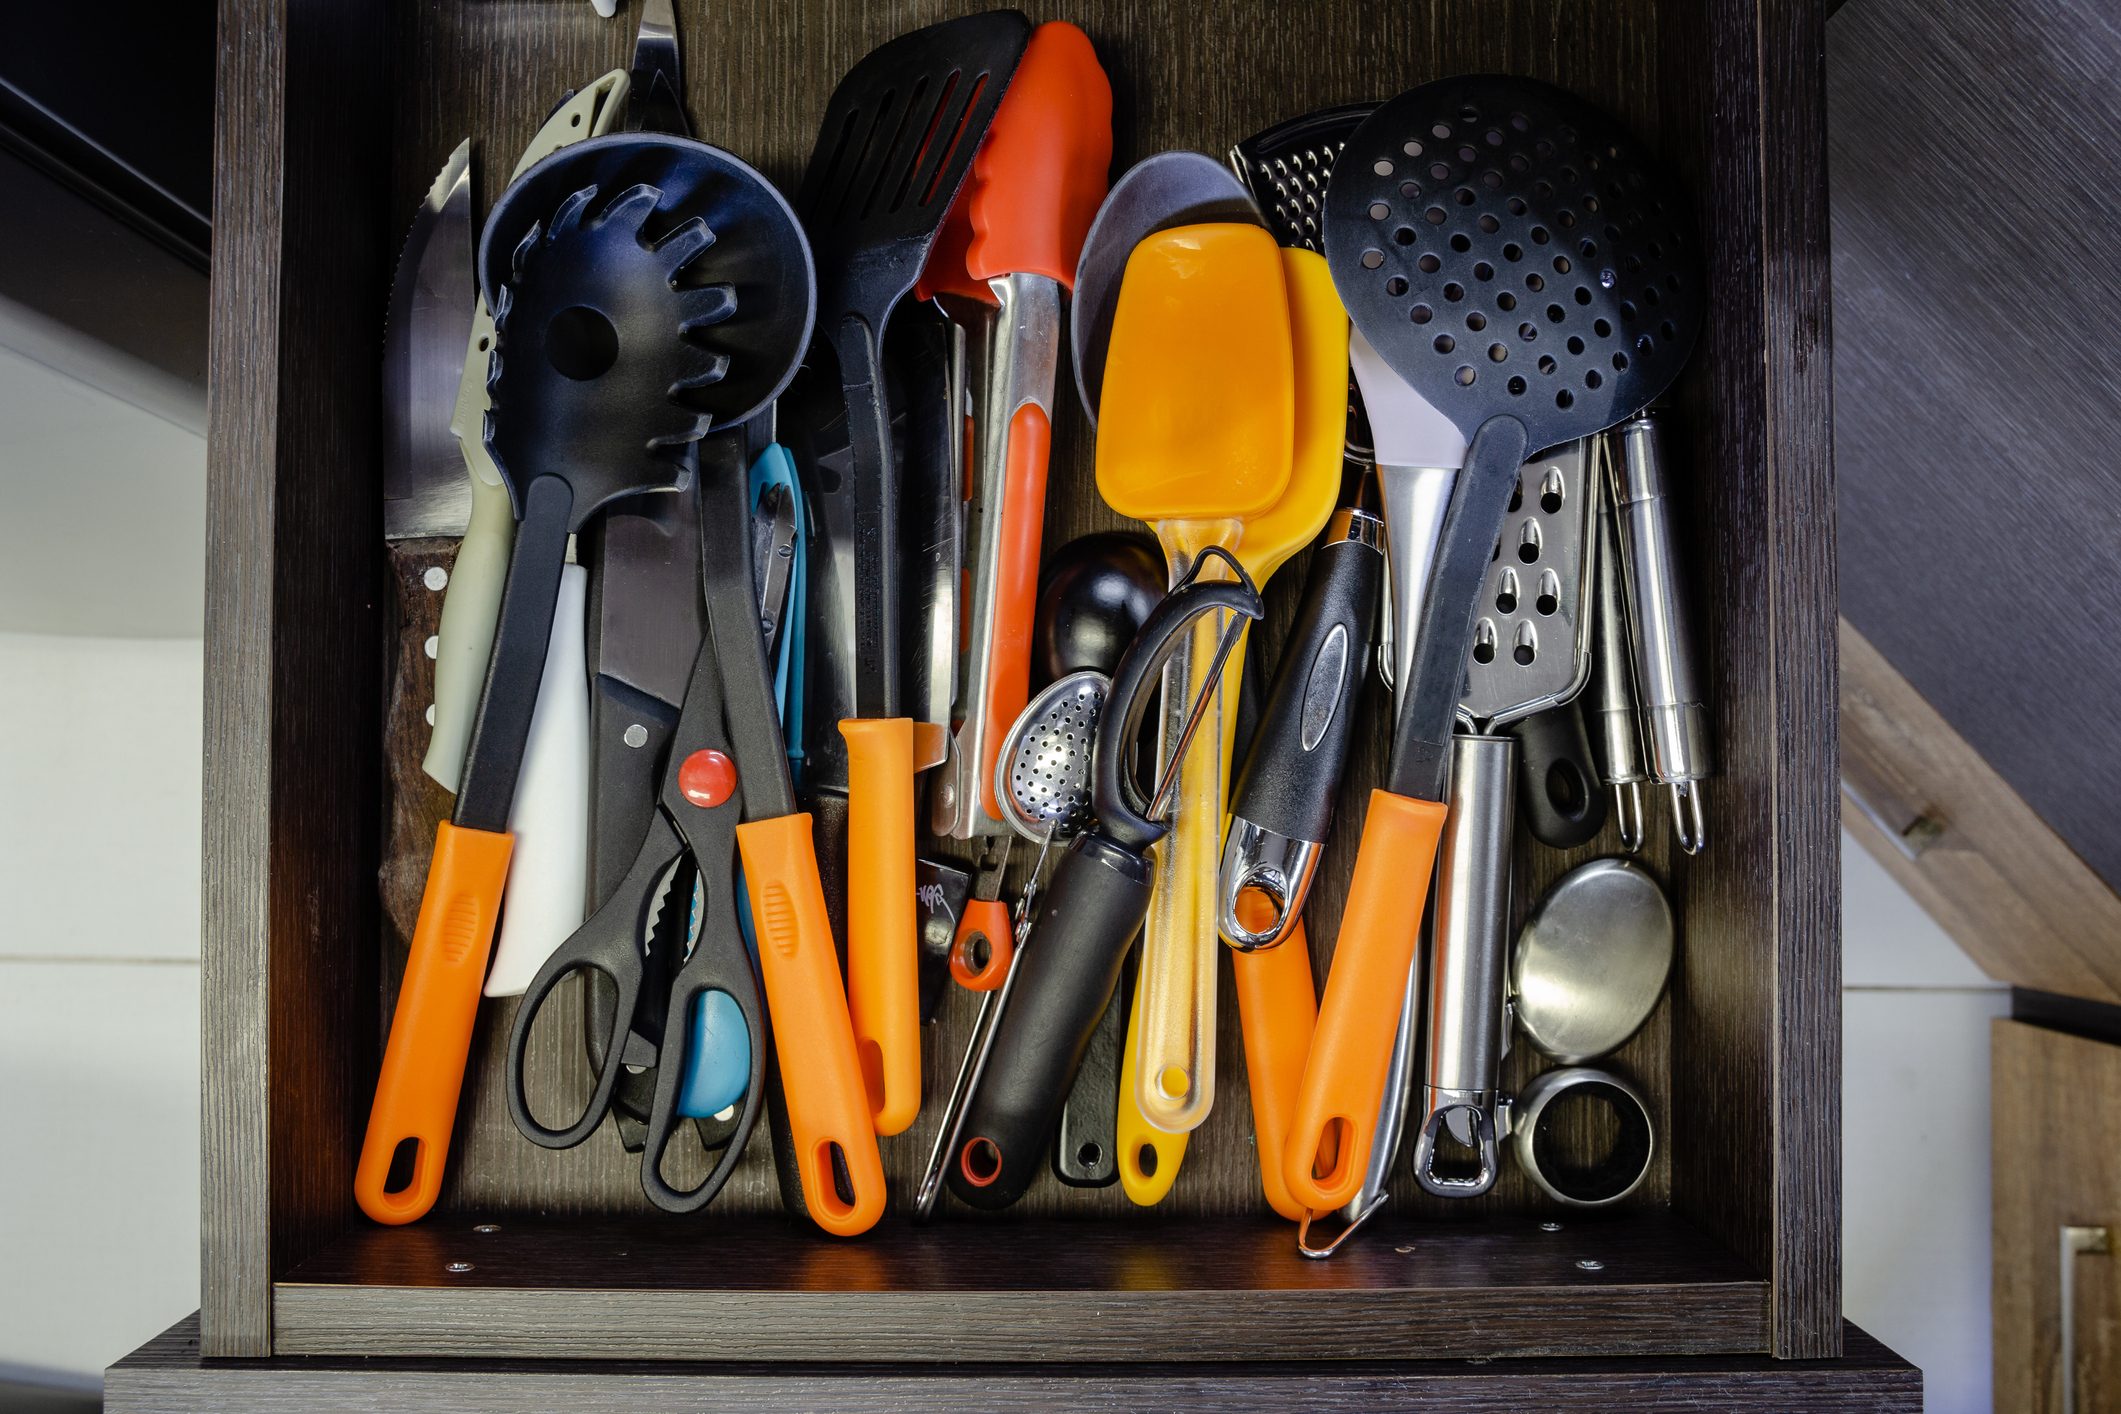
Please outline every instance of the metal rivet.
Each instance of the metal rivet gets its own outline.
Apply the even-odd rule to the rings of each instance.
[[[448,571],[438,566],[427,568],[423,575],[422,582],[427,589],[434,592],[441,592],[446,586],[449,579]]]
[[[446,1264],[445,1270],[451,1273],[461,1274],[470,1272],[475,1269],[473,1263],[461,1261],[457,1261]]]
[[[1553,1233],[1563,1230],[1563,1224],[1556,1221],[1546,1221],[1539,1224],[1539,1231]]]
[[[439,635],[429,635],[425,641],[424,646],[424,653],[428,659],[433,660],[438,657],[439,641]]]
[[[1404,1255],[1413,1253],[1416,1249],[1412,1244],[1407,1245],[1399,1245],[1394,1248],[1394,1251],[1399,1254]]]
[[[435,705],[431,704],[425,709],[424,716],[425,723],[431,727],[435,724],[436,716]]]
[[[1577,1260],[1575,1265],[1579,1268],[1586,1271],[1599,1271],[1604,1269],[1604,1263],[1596,1259],[1587,1258]]]
[[[500,1225],[493,1223],[482,1223],[474,1226],[473,1231],[480,1234],[490,1234],[500,1231]]]
[[[647,741],[647,731],[643,725],[636,723],[628,725],[623,734],[623,741],[628,747],[637,749],[645,745]]]

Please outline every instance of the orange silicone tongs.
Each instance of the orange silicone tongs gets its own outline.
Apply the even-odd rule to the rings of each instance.
[[[945,839],[1007,836],[993,785],[999,742],[1028,701],[1030,652],[1063,305],[1084,239],[1107,190],[1112,147],[1110,86],[1087,36],[1071,23],[1051,22],[1036,28],[924,276],[923,286],[978,345],[976,410],[967,494],[967,608],[955,690],[954,728],[930,796],[930,830]],[[975,990],[999,987],[1009,965],[1007,911],[999,899],[968,902],[952,972]],[[988,938],[991,950],[983,968],[966,961],[964,943],[976,935]]]

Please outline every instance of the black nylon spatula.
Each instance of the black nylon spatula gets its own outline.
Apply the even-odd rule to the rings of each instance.
[[[916,748],[912,723],[905,714],[902,586],[907,582],[899,532],[901,472],[893,446],[880,357],[888,321],[916,282],[1027,43],[1032,27],[1017,11],[994,11],[933,25],[896,38],[863,57],[834,90],[796,201],[818,262],[820,337],[834,350],[847,409],[852,472],[820,493],[850,498],[851,516],[820,515],[820,525],[851,525],[857,593],[852,596],[855,715],[842,726],[848,749],[847,936],[850,1001],[880,1134],[898,1133],[914,1120],[920,1097],[913,780],[918,764],[938,764],[943,754],[942,730]]]

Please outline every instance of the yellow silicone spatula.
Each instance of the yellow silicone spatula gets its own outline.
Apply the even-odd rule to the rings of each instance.
[[[1273,510],[1288,489],[1295,437],[1294,344],[1282,254],[1267,231],[1248,224],[1177,227],[1142,240],[1129,257],[1114,318],[1103,379],[1096,465],[1099,491],[1114,509],[1152,524],[1176,583],[1206,546],[1242,547],[1247,521]],[[1130,1092],[1150,1125],[1173,1132],[1193,1129],[1212,1102],[1216,969],[1215,887],[1223,812],[1224,711],[1210,710],[1178,769],[1172,832],[1159,847],[1158,879],[1138,974]],[[1182,712],[1203,687],[1221,625],[1204,618],[1191,643],[1174,654],[1164,680],[1164,702]],[[1121,1140],[1122,1172],[1139,1158],[1140,1145]],[[1179,726],[1166,720],[1166,741],[1176,741]],[[1172,921],[1199,918],[1198,930]]]
[[[1292,453],[1288,485],[1270,509],[1246,520],[1235,552],[1239,561],[1258,586],[1319,534],[1331,515],[1340,493],[1348,356],[1348,320],[1322,256],[1284,248],[1282,257],[1292,342]],[[1121,1182],[1130,1199],[1145,1206],[1160,1200],[1176,1179],[1191,1125],[1176,1129],[1158,1121],[1170,1114],[1158,1087],[1141,1086],[1143,1030],[1138,987],[1123,1063],[1116,1131]],[[1214,1009],[1213,978],[1214,894],[1195,890],[1190,896],[1195,913],[1179,916],[1176,896],[1161,890],[1152,900],[1144,938],[1169,932],[1195,947],[1205,931],[1208,955],[1202,974],[1208,991],[1199,1019],[1209,1047],[1202,1068],[1190,1078],[1191,1108],[1202,1119],[1212,1104]],[[1218,798],[1227,798],[1242,652],[1241,642],[1225,668],[1221,702],[1222,754],[1218,764]],[[1272,972],[1292,967],[1293,951],[1232,956],[1234,965]],[[1310,1028],[1288,1038],[1293,1056],[1308,1052]],[[1246,1017],[1249,1029],[1296,1013],[1279,1008],[1269,1017]],[[1308,999],[1312,986],[1306,959],[1300,983]],[[1279,1197],[1278,1184],[1269,1183],[1270,1197]],[[1223,823],[1214,824],[1218,850]]]

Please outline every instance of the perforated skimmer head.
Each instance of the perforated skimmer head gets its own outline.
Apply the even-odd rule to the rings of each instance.
[[[1110,684],[1102,673],[1084,669],[1054,681],[1030,702],[1003,739],[996,760],[996,794],[1009,824],[1027,839],[1041,843],[1064,840],[1087,828],[1093,819],[1091,785],[1092,747]]]
[[[1414,89],[1380,106],[1349,139],[1329,181],[1322,224],[1324,249],[1355,326],[1403,379],[1470,437],[1487,418],[1506,414],[1523,423],[1534,451],[1597,432],[1647,406],[1681,372],[1699,331],[1706,290],[1689,205],[1657,162],[1610,117],[1558,89],[1514,77],[1481,76],[1443,80]]]

